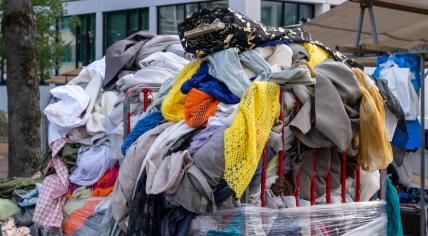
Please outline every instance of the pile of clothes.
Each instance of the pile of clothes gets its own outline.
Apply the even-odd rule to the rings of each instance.
[[[158,36],[142,31],[112,45],[104,58],[89,65],[75,79],[50,91],[57,100],[43,110],[49,120],[49,142],[51,149],[41,164],[40,169],[43,179],[33,217],[35,223],[51,233],[61,231],[68,235],[173,235],[200,234],[204,215],[247,205],[260,206],[263,194],[267,208],[280,209],[295,207],[296,175],[300,177],[299,206],[309,205],[314,153],[316,153],[316,203],[325,203],[327,174],[331,168],[332,203],[340,202],[341,153],[347,153],[347,202],[352,202],[354,195],[354,176],[357,165],[361,166],[361,201],[368,201],[379,189],[379,169],[386,168],[393,159],[389,135],[385,127],[385,112],[395,113],[384,105],[385,95],[371,78],[342,54],[312,40],[308,32],[301,28],[291,29],[264,26],[230,9],[218,8],[210,10],[203,9],[190,15],[178,26],[179,36]],[[140,92],[142,88],[158,88],[147,110]],[[124,103],[130,103],[130,133],[124,136]],[[226,234],[227,225],[218,225],[208,235]],[[261,188],[263,164],[266,168],[266,191]],[[283,166],[279,166],[279,152],[285,155]],[[300,227],[294,227],[293,233],[299,234]],[[278,177],[279,169],[283,169],[284,174]],[[387,96],[395,96],[387,91]]]

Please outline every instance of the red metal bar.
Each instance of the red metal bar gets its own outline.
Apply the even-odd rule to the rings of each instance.
[[[147,110],[149,102],[148,99],[148,95],[151,90],[147,88],[143,88],[142,90],[144,97],[143,104],[143,108],[144,112]]]
[[[316,173],[317,169],[316,154],[316,149],[312,149],[312,172],[311,189],[311,198],[310,196],[311,205],[315,205],[315,200],[316,182]]]
[[[265,205],[265,198],[266,180],[266,171],[267,157],[266,148],[264,148],[263,153],[263,164],[262,173],[261,190],[261,207],[264,207]]]
[[[127,122],[128,120],[127,125],[127,133],[129,134],[131,131],[131,121],[130,117],[131,119],[131,114],[129,110],[127,113]]]
[[[346,157],[346,152],[343,152],[341,156],[341,195],[342,203],[346,203],[346,161],[347,155]]]
[[[360,201],[360,187],[361,189],[360,182],[360,168],[361,167],[357,166],[355,176],[356,176],[356,180],[355,197],[355,201],[358,202]]]
[[[330,172],[332,172],[331,167],[331,162],[334,160],[330,160],[328,172],[327,176],[326,191],[326,203],[329,204],[331,203],[331,177],[332,173]]]
[[[283,176],[284,174],[284,168],[283,170],[284,164],[284,152],[285,151],[281,150],[278,155],[278,176]],[[281,87],[280,94],[280,117],[279,117],[282,122],[284,121],[284,116],[283,111],[284,113],[283,100],[283,90]],[[283,124],[281,132],[282,136],[282,144],[284,147],[284,126]]]

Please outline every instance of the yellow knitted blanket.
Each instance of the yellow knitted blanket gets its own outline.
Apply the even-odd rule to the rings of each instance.
[[[202,61],[194,61],[186,65],[177,76],[170,90],[162,102],[161,111],[164,118],[169,121],[177,122],[184,119],[184,106],[186,95],[181,92],[180,89],[184,82],[192,78],[192,77],[197,71],[201,65]]]
[[[358,162],[362,169],[366,171],[372,171],[385,168],[393,161],[393,155],[387,132],[385,128],[385,113],[383,100],[376,85],[371,80],[366,80],[365,76],[367,76],[361,69],[352,68],[353,71],[356,76],[362,94],[362,98],[360,106],[360,128],[358,146],[359,151],[358,156]]]
[[[263,149],[268,138],[275,120],[278,118],[280,109],[279,100],[279,94],[280,90],[277,84],[270,82],[253,82],[244,94],[239,104],[237,113],[230,127],[225,130],[224,138],[225,156],[225,172],[224,177],[228,184],[234,191],[239,199],[249,184],[254,174],[260,159]]]

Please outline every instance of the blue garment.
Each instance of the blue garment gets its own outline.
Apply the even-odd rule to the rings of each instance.
[[[415,55],[409,54],[411,55],[396,55],[393,60],[395,64],[402,68],[409,68],[412,74],[414,79],[411,81],[416,91],[419,91],[420,85],[420,64],[418,59]],[[376,78],[379,78],[379,76],[381,69],[379,66],[384,63],[388,61],[389,57],[388,55],[383,55],[385,56],[379,56],[376,61],[376,69],[372,76]]]
[[[170,236],[185,236],[191,222],[195,216],[196,214],[193,213],[188,211],[181,207],[172,210],[164,217],[161,223],[161,235]]]
[[[272,47],[282,44],[288,45],[288,41],[286,40],[274,40],[270,41],[267,41],[262,43],[256,46],[261,47],[263,47],[272,46]]]
[[[150,130],[159,124],[163,119],[162,113],[158,111],[156,111],[149,114],[143,118],[139,120],[134,128],[129,134],[126,139],[122,145],[121,150],[123,155],[125,155],[127,150],[135,140],[137,140],[141,135]]]
[[[239,103],[240,99],[230,91],[224,83],[220,81],[208,74],[209,68],[206,62],[201,64],[201,65],[197,72],[193,75],[192,79],[189,80],[184,83],[181,88],[182,93],[186,94],[191,90],[189,89],[195,88],[217,99],[226,104],[234,104]]]
[[[403,234],[403,230],[401,221],[400,210],[400,206],[397,192],[395,188],[392,184],[391,180],[388,177],[386,178],[387,182],[386,196],[387,206],[387,216],[388,220],[387,227],[387,235],[390,236],[402,236]]]
[[[412,120],[410,121],[405,121],[406,127],[407,127],[408,137],[399,129],[396,129],[391,143],[394,147],[404,148],[408,150],[416,150],[421,147],[421,126],[418,120]]]
[[[227,183],[223,178],[217,187],[216,186],[216,190],[214,193],[214,197],[216,204],[220,204],[222,203],[232,196],[233,196],[234,192],[227,184]]]

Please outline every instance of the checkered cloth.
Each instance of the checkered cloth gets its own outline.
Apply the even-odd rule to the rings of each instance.
[[[58,139],[51,143],[52,157],[54,157],[59,153],[66,143],[74,143],[71,139],[67,138],[60,138],[62,139]]]
[[[52,167],[55,169],[55,173],[46,177],[45,178],[42,184],[42,186],[36,206],[33,217],[33,222],[34,222],[48,229],[60,229],[62,225],[63,217],[63,208],[66,199],[65,194],[67,193],[69,184],[68,179],[68,171],[66,166],[62,160],[57,157],[55,157],[49,162],[48,167]]]

